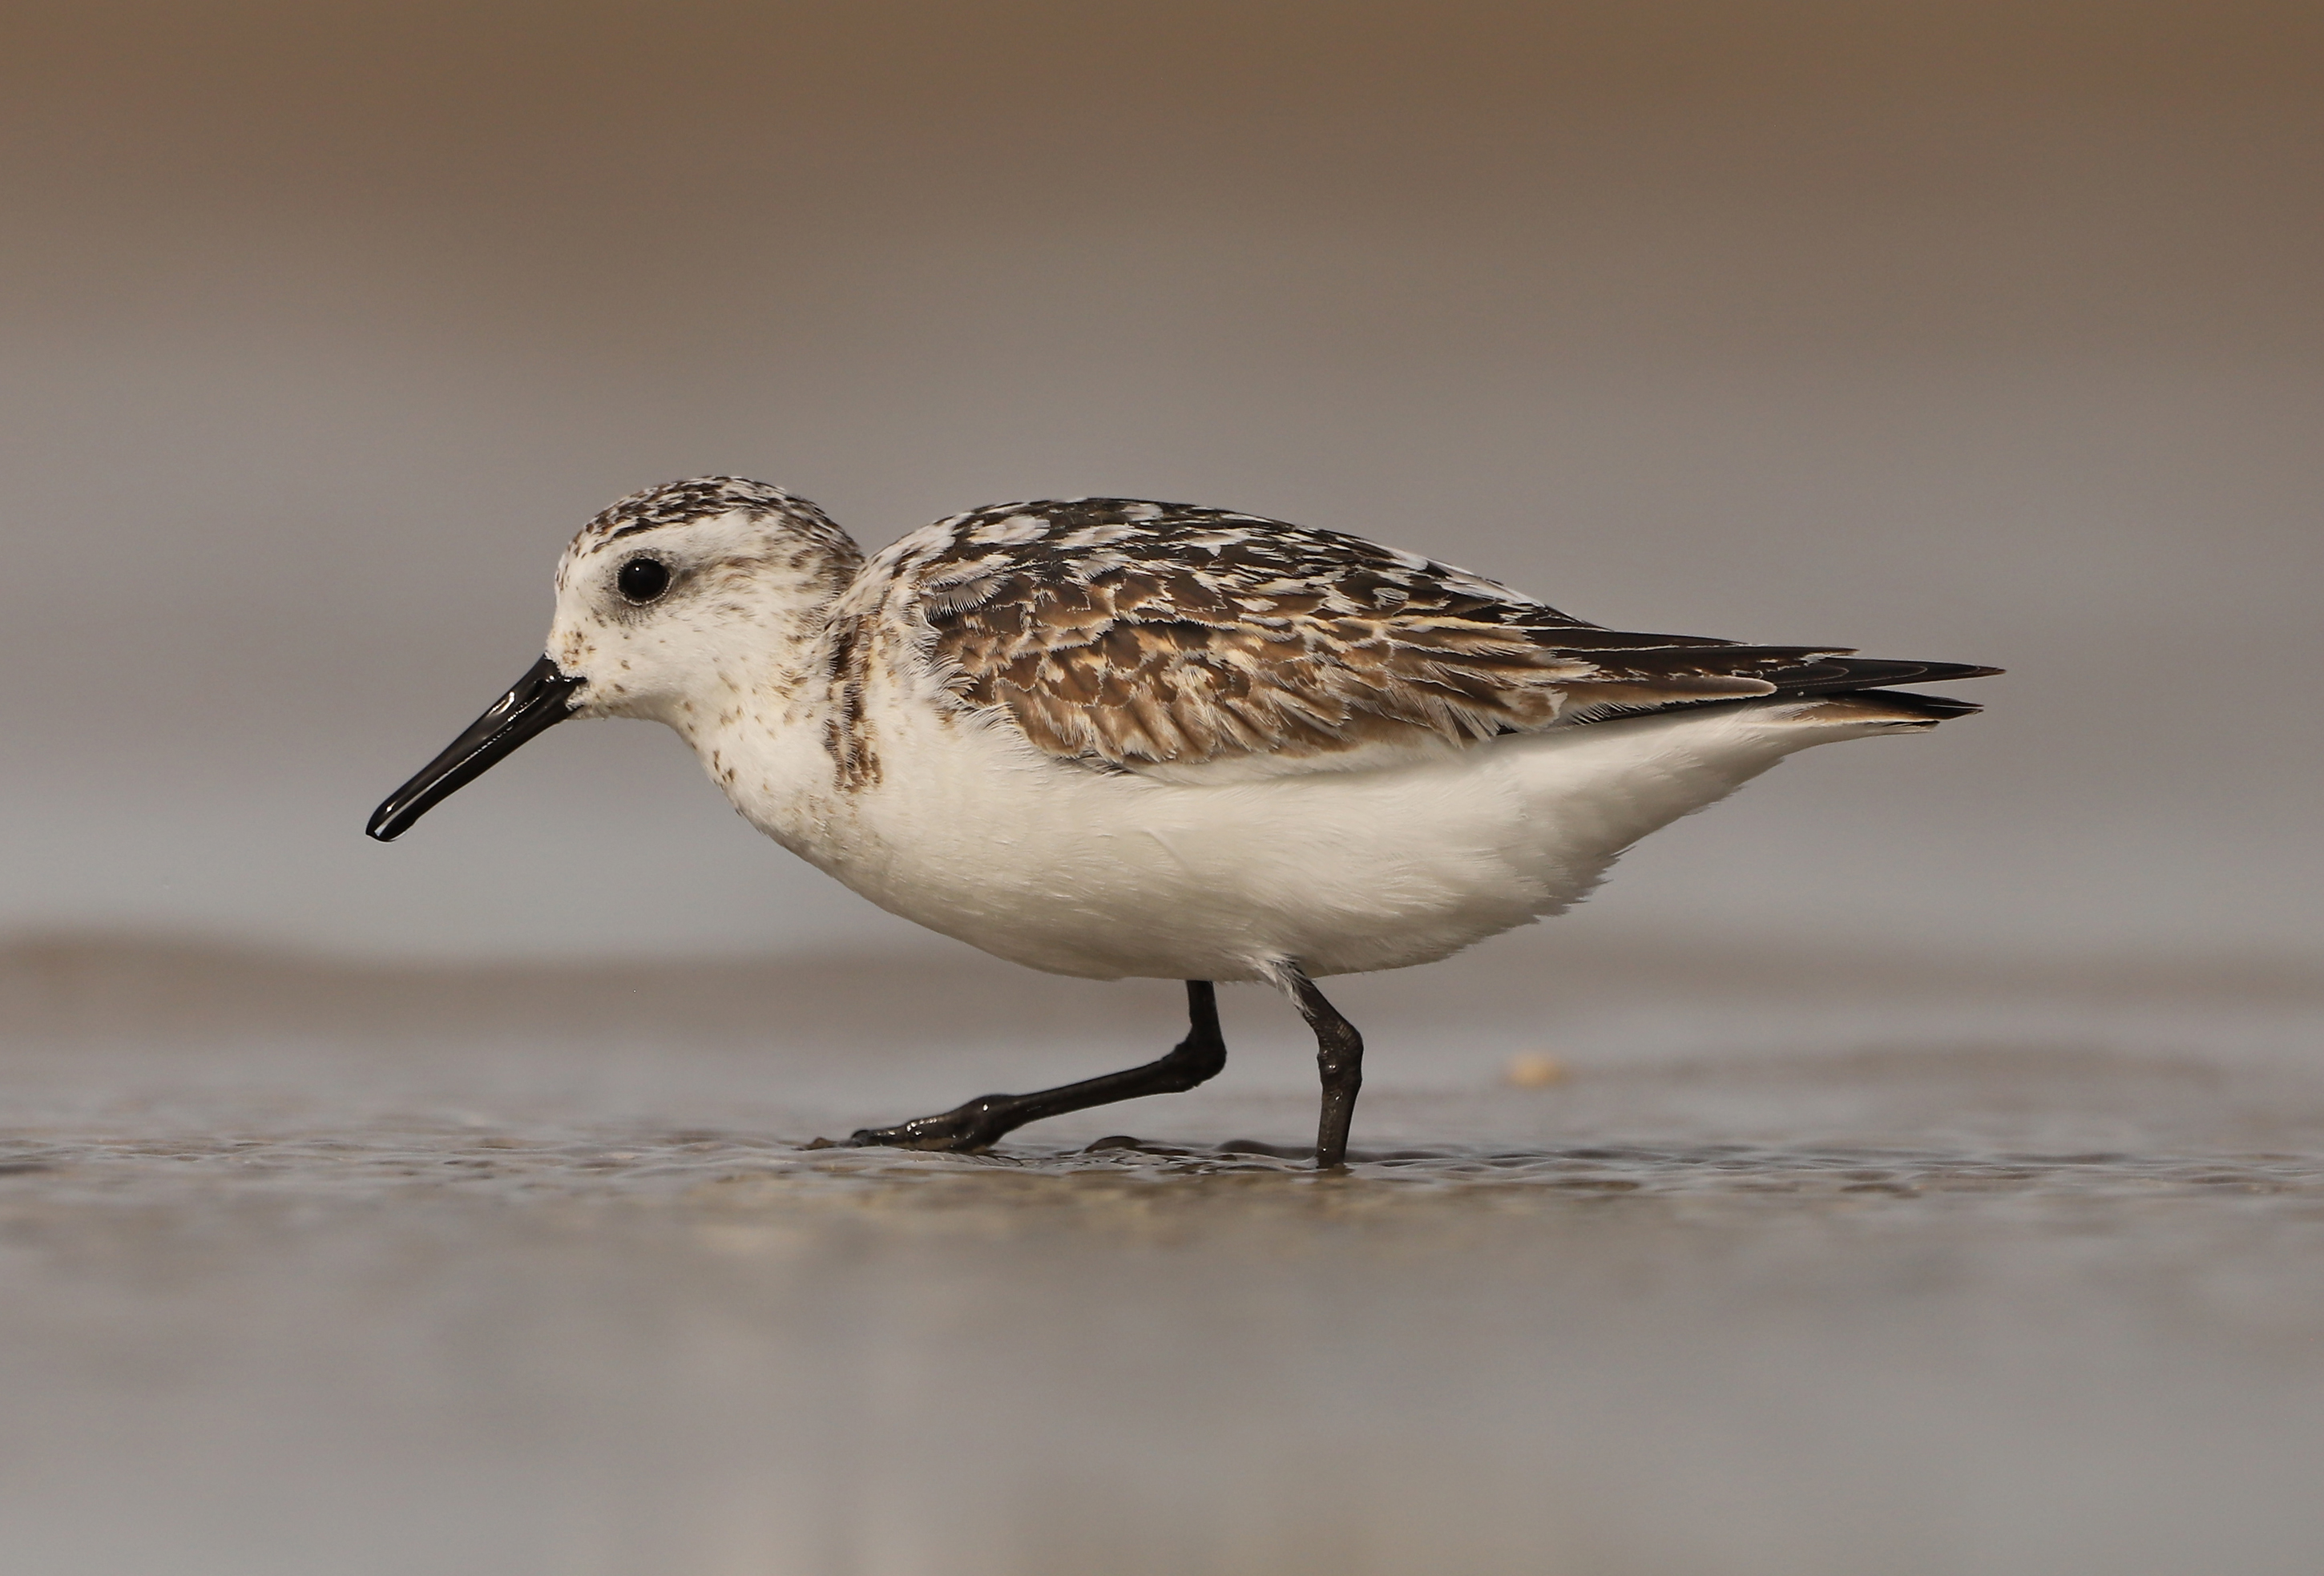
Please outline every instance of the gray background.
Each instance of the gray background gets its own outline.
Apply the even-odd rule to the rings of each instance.
[[[0,1575],[872,1576],[1561,1571],[1572,1576],[2312,1576],[2324,1421],[2324,908],[2314,899],[2324,362],[2324,7],[2137,2],[975,5],[19,2],[0,21]],[[1224,504],[1366,533],[1477,567],[1605,622],[2008,665],[1935,737],[1819,751],[1642,847],[1581,913],[1432,967],[1332,984],[1372,1044],[1351,1176],[1313,1175],[1314,1040],[1270,991],[1225,992],[1229,1072],[1197,1091],[1038,1123],[987,1157],[803,1147],[805,1140],[1151,1057],[1184,1019],[1176,985],[1047,980],[888,919],[749,832],[671,737],[640,724],[556,730],[385,849],[362,822],[540,650],[552,562],[573,527],[621,492],[710,469],[791,484],[873,542],[967,505],[1096,490]],[[1559,1057],[1564,1082],[1517,1087],[1513,1054]]]
[[[1837,937],[1913,951],[2315,955],[2319,548],[2324,13],[2255,5],[14,5],[0,61],[0,428],[7,482],[0,927],[172,932],[419,957],[888,947],[912,934],[749,834],[672,739],[635,724],[553,733],[390,850],[360,838],[363,817],[539,651],[551,563],[572,528],[618,493],[704,470],[774,479],[819,501],[870,545],[960,507],[1092,491],[1224,504],[1371,535],[1489,572],[1599,622],[2008,665],[1972,692],[1994,710],[1928,740],[1818,752],[1635,853],[1572,934],[1737,935],[1806,949]]]

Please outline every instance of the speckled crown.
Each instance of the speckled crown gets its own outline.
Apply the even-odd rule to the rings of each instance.
[[[838,529],[816,505],[772,484],[740,477],[714,475],[673,481],[624,496],[597,514],[577,534],[576,546],[595,546],[648,530],[729,513],[741,513],[754,520],[777,515],[810,534],[844,539]]]

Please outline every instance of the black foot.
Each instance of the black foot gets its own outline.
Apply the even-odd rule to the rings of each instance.
[[[1190,1028],[1186,1037],[1167,1055],[1141,1066],[1048,1090],[1019,1095],[987,1094],[945,1112],[884,1128],[859,1129],[849,1142],[857,1147],[882,1146],[952,1152],[984,1150],[1010,1131],[1031,1121],[1137,1097],[1190,1090],[1217,1074],[1223,1066],[1227,1051],[1219,1030],[1213,984],[1205,981],[1188,981]]]
[[[996,1094],[976,1098],[951,1111],[884,1128],[858,1129],[849,1138],[851,1147],[892,1147],[934,1151],[963,1152],[987,1149],[1023,1120],[1010,1120],[1021,1103],[1021,1097]]]

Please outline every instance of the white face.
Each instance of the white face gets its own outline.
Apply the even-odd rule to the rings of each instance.
[[[557,574],[558,605],[546,649],[565,674],[586,681],[574,696],[573,715],[643,717],[686,729],[706,712],[724,712],[741,694],[776,682],[797,667],[790,659],[816,635],[821,604],[827,599],[813,545],[778,523],[730,512],[598,540],[586,533],[570,547]]]

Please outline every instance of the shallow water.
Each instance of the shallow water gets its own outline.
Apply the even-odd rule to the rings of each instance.
[[[1519,1203],[1534,1194],[1589,1194],[1729,1203],[1777,1194],[1818,1201],[1977,1194],[2027,1203],[2265,1195],[2295,1206],[2324,1201],[2324,1151],[2061,1152],[1825,1143],[1573,1144],[1547,1147],[1439,1144],[1353,1149],[1345,1175],[1316,1175],[1309,1148],[1287,1143],[1234,1138],[1217,1145],[1169,1144],[1119,1134],[1062,1148],[1019,1138],[990,1154],[927,1155],[804,1144],[746,1133],[621,1128],[512,1133],[466,1124],[216,1136],[22,1132],[0,1150],[0,1177],[42,1177],[44,1202],[87,1203],[286,1196],[339,1202],[415,1193],[512,1202],[705,1202],[737,1187],[785,1204],[810,1201],[1038,1204],[1129,1189],[1195,1188],[1204,1181],[1298,1189],[1303,1199],[1380,1209]]]
[[[1296,1152],[1312,1098],[1263,1076],[1034,1127],[994,1155],[964,1157],[807,1147],[811,1138],[959,1099],[989,1067],[641,1044],[300,1044],[213,1036],[197,1044],[20,1044],[0,1060],[1,1568],[12,1571],[823,1573],[1242,1571],[1905,1572],[2311,1571],[2324,1540],[2312,1466],[2324,1444],[2324,1081],[2288,1066],[2010,1046],[1591,1066],[1539,1091],[1453,1074],[1457,1056],[1366,1094],[1349,1175],[1315,1176]]]

